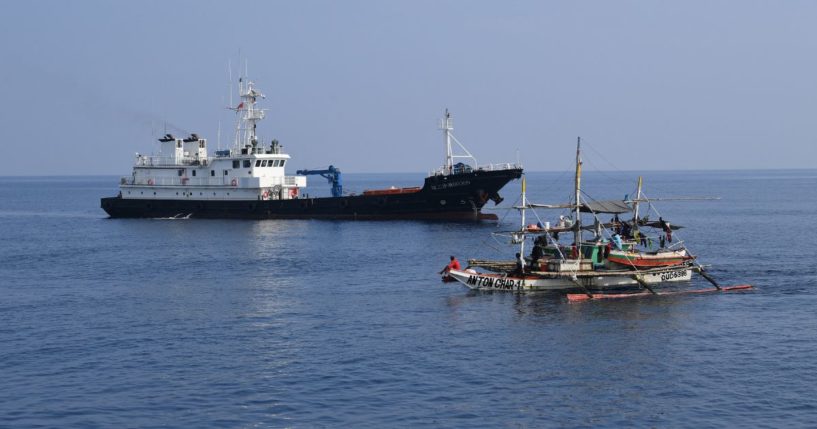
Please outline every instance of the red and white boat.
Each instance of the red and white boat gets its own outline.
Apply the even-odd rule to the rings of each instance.
[[[619,266],[623,268],[650,269],[649,268],[667,267],[682,264],[695,258],[686,249],[674,250],[662,249],[662,250],[651,252],[628,250],[611,250],[607,257],[607,261],[613,267]]]
[[[594,293],[633,289],[656,294],[654,287],[667,283],[686,282],[692,279],[692,274],[697,273],[713,284],[716,291],[721,289],[679,239],[669,248],[664,248],[666,241],[671,241],[671,231],[681,227],[672,226],[659,217],[659,222],[650,222],[645,218],[638,218],[639,203],[652,202],[641,194],[641,177],[634,199],[602,201],[583,198],[581,190],[581,155],[580,142],[577,146],[573,202],[561,204],[533,204],[526,200],[526,183],[523,177],[521,205],[513,207],[520,211],[522,229],[497,234],[510,234],[511,243],[519,245],[516,261],[484,261],[471,259],[466,269],[448,271],[448,277],[457,280],[470,289],[484,290],[580,292],[590,298]],[[537,208],[571,210],[572,220],[560,215],[560,222],[552,227],[549,222],[540,222],[532,226],[526,223],[525,211]],[[525,258],[525,242],[532,237],[534,248],[529,258]],[[572,243],[561,243],[559,237],[560,232],[572,233]],[[593,226],[583,226],[582,214],[593,216]],[[601,223],[601,214],[615,216],[609,224]],[[627,221],[619,220],[619,215],[632,212],[632,219]],[[657,240],[660,245],[659,249],[653,251],[652,246]],[[592,232],[592,238],[583,238],[584,232]],[[639,225],[657,230],[658,234],[645,228],[641,230]],[[474,267],[489,271],[476,271]]]

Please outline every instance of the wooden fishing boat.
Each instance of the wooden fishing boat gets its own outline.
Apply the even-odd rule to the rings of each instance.
[[[659,217],[659,221],[650,222],[647,216],[639,218],[639,203],[651,202],[641,194],[642,180],[638,179],[638,189],[634,198],[621,201],[586,201],[582,199],[581,184],[581,139],[577,144],[574,190],[576,196],[573,202],[565,204],[533,204],[526,200],[526,181],[523,176],[521,204],[513,208],[520,211],[522,225],[519,230],[500,232],[509,235],[512,243],[520,245],[516,261],[469,260],[466,269],[448,271],[448,280],[453,279],[474,290],[577,292],[585,297],[598,297],[612,291],[629,291],[633,297],[645,293],[656,294],[655,287],[670,283],[689,282],[695,272],[713,284],[716,290],[722,289],[679,239],[667,249],[666,241],[672,242],[672,231],[679,228]],[[538,209],[570,209],[572,218],[568,219],[563,216],[552,228],[549,222],[526,223],[526,210]],[[572,232],[572,244],[566,244],[559,241],[559,232]],[[533,240],[534,248],[529,258],[525,258],[525,245],[529,238]],[[583,226],[582,213],[593,215],[593,225]],[[614,215],[610,223],[603,223],[598,217],[603,214]],[[620,220],[619,215],[632,213],[632,220]],[[583,232],[593,232],[593,238],[584,239]],[[742,285],[728,290],[741,290],[751,286]],[[652,244],[660,242],[660,248],[652,250]],[[656,231],[662,234],[659,238],[651,235]]]
[[[616,250],[610,250],[606,260],[612,265],[626,268],[649,269],[647,268],[666,267],[682,264],[695,258],[686,249],[674,250],[662,249],[650,252],[633,250]]]

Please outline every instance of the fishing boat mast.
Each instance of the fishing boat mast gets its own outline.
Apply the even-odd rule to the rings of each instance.
[[[637,190],[635,199],[633,201],[633,227],[636,228],[638,227],[639,211],[639,202],[641,198],[642,182],[642,176],[639,176],[637,183]]]
[[[525,233],[527,228],[526,227],[526,221],[525,214],[527,206],[526,195],[526,180],[525,176],[522,177],[521,210],[521,230],[520,251],[520,255],[524,256],[525,252],[524,245],[526,237]]]
[[[580,148],[581,138],[578,136],[577,143],[576,159],[575,182],[575,203],[574,235],[574,246],[576,246],[576,255],[578,260],[581,260],[581,250],[580,246],[581,242],[581,223],[580,208],[581,210],[580,195],[581,169],[582,163],[580,153]]]

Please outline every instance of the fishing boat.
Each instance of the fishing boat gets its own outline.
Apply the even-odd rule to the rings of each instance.
[[[638,179],[638,191],[633,199],[603,201],[587,200],[581,196],[581,138],[577,144],[573,202],[564,204],[539,204],[528,202],[526,195],[526,180],[522,180],[521,204],[513,207],[521,214],[521,229],[497,233],[511,236],[511,242],[520,246],[516,261],[469,260],[468,268],[461,270],[450,270],[445,274],[473,290],[536,291],[556,291],[565,292],[577,299],[595,297],[608,292],[656,293],[655,287],[669,283],[688,282],[696,272],[712,283],[715,290],[730,290],[743,289],[746,285],[723,288],[711,277],[686,248],[682,241],[677,240],[668,247],[664,247],[667,239],[672,240],[671,230],[681,228],[661,219],[657,222],[650,222],[647,216],[639,218],[639,203],[653,202],[642,195],[641,188],[642,179]],[[548,222],[526,224],[526,211],[536,209],[571,209],[572,218],[562,217],[552,228]],[[572,233],[572,244],[562,244],[557,236],[562,232]],[[534,250],[526,259],[525,245],[529,238],[533,240]],[[591,214],[594,220],[592,225],[583,225],[582,214]],[[600,215],[614,215],[610,223],[602,223]],[[660,239],[649,234],[648,227],[660,231]],[[648,247],[654,240],[660,242],[660,248],[653,250]],[[619,216],[632,212],[632,220],[619,220]],[[586,239],[582,236],[586,232],[592,232],[592,238]]]
[[[495,214],[480,211],[489,200],[497,204],[503,200],[498,191],[509,182],[522,176],[522,166],[510,163],[481,165],[452,135],[453,119],[447,110],[440,124],[446,149],[445,163],[426,177],[422,186],[368,190],[353,194],[343,188],[341,170],[332,165],[324,169],[298,170],[295,175],[287,175],[285,171],[291,160],[278,140],[272,139],[267,146],[257,133],[258,123],[265,118],[266,111],[256,105],[264,96],[254,83],[242,76],[237,84],[241,102],[231,109],[236,115],[235,139],[232,148],[208,153],[208,141],[196,134],[181,138],[168,134],[158,139],[161,145],[160,155],[137,154],[131,175],[120,179],[118,196],[101,198],[101,208],[112,218],[236,218],[259,219],[313,218],[336,219],[420,219],[467,221],[497,218]],[[331,196],[315,197],[304,194],[308,175],[320,175],[332,185]]]

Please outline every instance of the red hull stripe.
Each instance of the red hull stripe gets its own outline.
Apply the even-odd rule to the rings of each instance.
[[[660,259],[645,259],[639,258],[631,260],[623,257],[618,257],[613,255],[609,255],[608,260],[625,266],[648,267],[656,267],[676,265],[689,258],[679,257]]]

